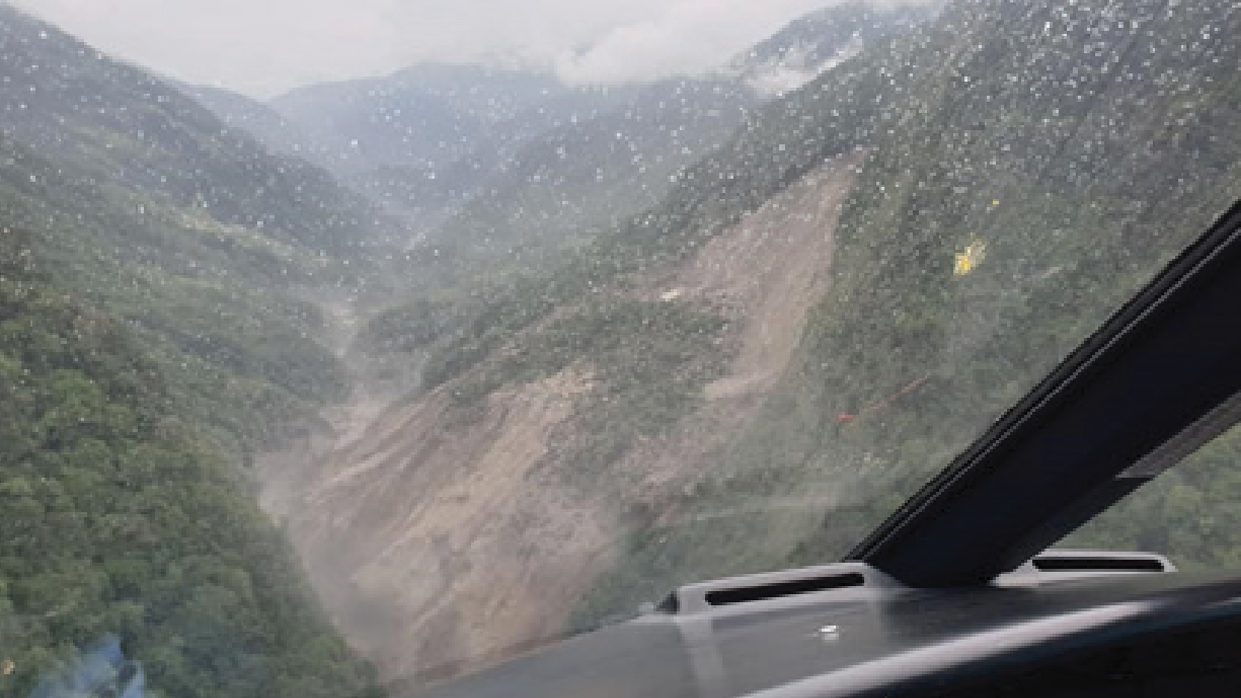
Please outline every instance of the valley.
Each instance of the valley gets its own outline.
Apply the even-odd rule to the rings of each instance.
[[[717,337],[703,337],[703,351],[731,356],[717,378],[703,386],[700,405],[682,418],[675,431],[646,438],[592,483],[572,471],[584,464],[564,457],[560,444],[590,439],[587,403],[605,398],[599,367],[589,355],[539,380],[496,390],[468,412],[453,402],[453,389],[476,378],[469,373],[419,396],[383,403],[361,385],[344,405],[325,412],[330,428],[293,451],[259,458],[267,509],[288,530],[331,614],[353,644],[389,677],[465,668],[519,645],[562,633],[574,608],[561,600],[582,597],[615,560],[614,546],[634,529],[632,510],[662,511],[661,525],[678,516],[672,502],[696,486],[726,443],[721,437],[744,427],[789,364],[811,306],[824,290],[830,268],[832,230],[861,156],[850,156],[826,165],[713,239],[687,261],[642,280],[623,294],[646,304],[685,303],[718,310],[733,329]],[[798,504],[807,510],[823,500],[806,498]]]
[[[14,677],[0,679],[0,697],[23,697],[86,642],[111,634],[143,663],[153,696],[400,696],[550,641],[630,617],[683,583],[838,559],[1017,400],[1241,194],[1241,11],[1231,2],[957,0],[943,5],[838,3],[809,14],[709,72],[623,85],[568,85],[550,72],[425,62],[385,76],[312,85],[266,100],[158,78],[0,3],[0,515],[17,534],[0,541],[0,638]],[[1233,469],[1241,435],[1231,434],[1122,504],[1115,519],[1074,534],[1073,545],[1152,549],[1194,569],[1241,560]]]

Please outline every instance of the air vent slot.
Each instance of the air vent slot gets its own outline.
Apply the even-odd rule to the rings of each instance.
[[[781,601],[777,606],[800,603],[816,603],[827,600],[842,601],[896,592],[904,588],[888,576],[864,563],[852,561],[704,581],[682,586],[653,610],[684,616],[715,612],[731,614],[741,612],[755,601],[754,610],[759,611],[772,607],[762,602]],[[825,592],[821,597],[815,592]]]
[[[1034,558],[1033,565],[1037,570],[1045,572],[1080,572],[1103,571],[1138,572],[1163,572],[1167,569],[1159,558],[1090,556],[1048,556]]]
[[[712,606],[719,606],[765,600],[828,590],[865,585],[865,578],[860,572],[775,582],[750,586],[710,590],[705,595],[706,602]]]

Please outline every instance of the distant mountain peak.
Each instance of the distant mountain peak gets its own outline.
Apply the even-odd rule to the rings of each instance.
[[[797,89],[860,53],[863,47],[863,41],[860,36],[855,37],[826,58],[817,55],[817,47],[813,45],[799,44],[792,47],[779,58],[748,66],[740,76],[745,85],[762,98],[774,98]]]
[[[723,75],[740,81],[762,99],[773,98],[797,89],[858,54],[869,44],[881,42],[909,31],[915,26],[932,18],[938,11],[938,3],[897,5],[878,7],[862,0],[852,0],[819,9],[792,21],[777,33],[731,60],[721,71]]]

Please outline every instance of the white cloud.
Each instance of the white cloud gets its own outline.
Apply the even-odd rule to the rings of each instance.
[[[792,19],[822,6],[824,0],[766,0],[762,2],[747,0],[674,0],[663,5],[658,12],[634,22],[616,26],[597,39],[585,51],[565,51],[558,56],[555,65],[557,73],[568,82],[597,83],[640,81],[677,74],[696,74],[716,68],[733,56],[775,32]]]
[[[641,81],[674,74],[696,73],[716,66],[799,15],[834,0],[13,0],[15,4],[64,28],[101,49],[179,79],[222,86],[264,97],[306,83],[387,73],[420,61],[518,63],[551,69],[567,81],[582,83]]]

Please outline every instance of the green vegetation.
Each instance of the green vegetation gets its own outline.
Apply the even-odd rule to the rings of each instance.
[[[371,670],[352,655],[319,608],[284,537],[258,509],[250,457],[345,391],[344,371],[319,340],[325,324],[313,300],[353,286],[375,267],[367,256],[378,246],[380,224],[370,206],[306,163],[272,157],[245,133],[228,129],[193,101],[135,68],[109,60],[57,31],[0,4],[0,53],[5,56],[0,108],[7,116],[0,144],[0,515],[0,660],[12,660],[15,672],[0,679],[0,696],[26,697],[40,674],[110,632],[119,636],[127,655],[145,664],[149,693],[160,696],[345,696],[378,694]]]
[[[1135,3],[1121,9],[1126,22],[1112,24],[1092,2],[1061,9],[1044,2],[1017,7],[997,2],[960,3],[946,11],[938,24],[879,53],[869,52],[781,103],[705,166],[728,202],[760,199],[848,144],[870,150],[838,230],[832,289],[812,314],[796,363],[753,424],[738,436],[674,525],[634,531],[616,568],[580,608],[579,622],[619,613],[688,580],[837,559],[1012,404],[1241,193],[1241,83],[1235,73],[1241,17],[1220,2],[1156,11]],[[1155,524],[1128,521],[1114,534],[1096,533],[1093,540],[1128,541],[1167,551],[1154,529],[1177,530],[1174,557],[1191,565],[1235,560],[1237,552],[1220,519],[1174,517]],[[1185,477],[1150,504],[1121,509],[1130,516],[1185,512],[1199,499],[1236,498],[1238,491],[1205,493],[1207,477]],[[840,507],[828,510],[755,512],[747,503],[773,501],[805,491],[835,493]],[[954,276],[954,255],[981,242],[987,255],[970,273]],[[1235,447],[1223,442],[1215,450],[1216,475]],[[1233,484],[1236,478],[1216,478],[1211,487]],[[697,198],[700,209],[721,198]]]
[[[1235,570],[1241,568],[1241,509],[1237,506],[1241,485],[1241,427],[1233,427],[1179,464],[1067,538],[1062,545],[1073,547],[1155,551],[1167,554],[1181,570]]]
[[[0,509],[6,535],[0,538],[0,650],[16,669],[0,683],[0,696],[27,696],[39,676],[83,646],[109,633],[118,633],[129,655],[143,660],[153,696],[344,696],[377,694],[368,670],[354,660],[318,610],[287,544],[258,510],[246,477],[179,417],[176,399],[161,381],[159,366],[123,325],[66,297],[33,260],[29,235],[8,229],[0,239]]]
[[[188,420],[213,434],[218,444],[238,454],[254,450],[270,440],[290,418],[311,413],[316,405],[344,391],[343,376],[333,356],[315,343],[322,321],[316,307],[296,297],[297,288],[320,286],[340,277],[315,254],[237,226],[226,226],[203,214],[162,204],[139,192],[93,183],[70,162],[54,164],[13,143],[7,146],[11,159],[0,161],[0,214],[7,225],[37,232],[31,242],[47,273],[58,285],[127,323],[142,337],[153,360],[159,363]],[[273,279],[272,269],[285,272]]]
[[[731,351],[722,344],[726,321],[718,315],[686,303],[649,302],[620,298],[606,298],[582,305],[522,335],[520,342],[501,351],[479,371],[452,387],[458,403],[466,407],[505,384],[535,381],[579,363],[588,373],[592,397],[578,407],[575,433],[556,440],[556,459],[566,465],[573,482],[595,497],[610,489],[623,496],[629,483],[623,472],[609,470],[638,438],[662,435],[702,399],[703,385],[721,374]]]

